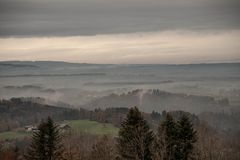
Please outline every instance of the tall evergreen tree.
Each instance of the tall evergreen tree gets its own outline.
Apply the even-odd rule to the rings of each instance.
[[[62,155],[63,151],[63,146],[61,142],[62,138],[62,136],[58,127],[58,126],[54,124],[53,120],[49,117],[48,118],[46,124],[46,148],[47,160],[58,160],[63,159]]]
[[[168,113],[167,115],[166,113],[166,118],[159,127],[158,132],[158,144],[159,148],[158,148],[161,155],[160,154],[161,159],[168,160],[175,160],[175,157],[177,149],[177,126],[172,116]]]
[[[46,160],[46,152],[45,148],[46,134],[45,136],[46,124],[44,122],[40,122],[42,123],[38,126],[38,131],[34,132],[32,137],[32,141],[29,147],[28,148],[27,152],[24,156],[26,160]]]
[[[148,125],[146,121],[143,117],[139,110],[135,107],[130,109],[126,119],[125,120],[121,125],[121,128],[119,132],[118,146],[119,156],[120,154],[120,159],[127,160],[151,160],[152,158],[151,148],[153,140],[153,132],[151,131],[150,130]]]
[[[64,158],[62,156],[63,152],[63,147],[61,144],[61,142],[62,138],[57,125],[54,124],[53,120],[49,117],[46,122],[43,121],[38,127],[38,131],[34,132],[32,137],[32,141],[24,157],[25,157],[26,160],[60,160]]]
[[[166,118],[160,125],[158,130],[158,134],[156,138],[155,149],[154,148],[155,153],[154,157],[158,160],[188,160],[190,157],[190,155],[193,150],[193,145],[196,141],[196,133],[193,128],[193,126],[190,121],[188,117],[185,115],[182,116],[178,122],[175,122],[172,116],[168,113],[167,112]]]
[[[178,122],[178,139],[179,143],[178,146],[178,159],[184,160],[188,160],[190,156],[192,151],[193,151],[193,146],[197,139],[196,135],[196,131],[194,131],[193,126],[189,119],[186,115],[183,115]]]

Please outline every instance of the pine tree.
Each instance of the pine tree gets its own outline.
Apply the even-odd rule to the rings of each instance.
[[[168,113],[166,116],[166,117],[165,121],[163,121],[158,130],[158,144],[160,155],[159,155],[162,159],[167,160],[174,160],[176,159],[177,143],[177,125],[173,119],[173,117]]]
[[[196,131],[194,131],[193,126],[190,121],[188,117],[185,115],[183,115],[178,122],[178,139],[179,143],[178,148],[178,159],[184,160],[188,160],[193,150],[193,145],[196,141]]]
[[[63,145],[61,144],[62,136],[59,129],[57,125],[55,125],[53,121],[49,116],[46,123],[46,150],[47,160],[59,160],[63,159],[62,155],[63,151]]]
[[[45,136],[46,125],[43,121],[38,127],[38,131],[34,132],[32,137],[32,141],[28,149],[27,154],[24,155],[25,159],[28,160],[46,160],[46,152],[45,148],[46,134]]]
[[[121,128],[119,132],[118,146],[119,156],[120,154],[120,159],[124,159],[131,160],[131,159],[136,160],[151,160],[152,158],[151,148],[153,140],[153,133],[154,132],[150,131],[149,127],[137,107],[135,107],[130,109],[126,119],[125,120],[121,125]]]
[[[175,122],[172,116],[168,113],[167,112],[166,118],[160,125],[158,130],[158,134],[156,138],[155,147],[154,152],[155,150],[155,153],[154,158],[158,160],[188,160],[190,157],[190,155],[193,150],[193,145],[196,141],[196,133],[193,128],[193,126],[190,121],[188,117],[185,115],[182,116],[178,122]]]
[[[49,119],[48,117],[47,122],[42,121],[40,125],[38,127],[38,131],[34,132],[32,137],[32,141],[28,149],[26,154],[24,156],[26,160],[59,160],[63,159],[62,156],[63,151],[63,147],[61,144],[61,142],[62,138],[58,128],[57,125],[56,126],[50,117]]]

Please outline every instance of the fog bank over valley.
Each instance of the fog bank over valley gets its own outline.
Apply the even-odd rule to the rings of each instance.
[[[155,64],[137,65],[90,64],[84,64],[60,62],[40,61],[33,62],[31,61],[7,61],[0,63],[0,97],[3,99],[9,99],[13,97],[39,97],[44,99],[45,103],[54,104],[69,104],[70,107],[77,108],[81,107],[88,109],[114,107],[126,107],[139,106],[143,111],[150,112],[153,110],[157,111],[170,110],[183,110],[194,113],[200,113],[206,111],[215,111],[213,112],[227,111],[238,108],[240,104],[239,95],[240,97],[240,86],[239,81],[240,63],[206,64],[170,65],[159,65]]]

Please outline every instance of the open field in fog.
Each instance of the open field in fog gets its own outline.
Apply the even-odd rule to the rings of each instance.
[[[64,122],[70,126],[72,131],[76,134],[85,134],[102,135],[106,135],[115,136],[118,134],[119,128],[113,126],[112,124],[108,123],[100,123],[95,121],[85,120],[69,120],[69,121]],[[15,139],[22,139],[26,137],[30,137],[32,134],[29,132],[23,131],[15,131],[1,132],[0,135],[0,140],[3,139],[5,140],[10,139],[8,140]]]
[[[107,123],[100,123],[95,121],[83,120],[74,120],[70,121],[66,121],[66,123],[70,125],[74,132],[81,133],[93,134],[102,135],[110,135],[115,136],[119,133],[118,132],[119,129],[115,127],[111,124]]]
[[[10,131],[8,132],[1,132],[0,135],[0,139],[4,140],[17,139],[21,139],[27,137],[29,137],[31,134],[24,131]]]

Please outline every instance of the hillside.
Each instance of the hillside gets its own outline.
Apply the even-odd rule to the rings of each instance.
[[[69,121],[64,121],[64,123],[69,125],[71,127],[70,130],[75,134],[83,134],[102,135],[106,135],[115,136],[119,133],[118,132],[119,129],[111,124],[107,123],[100,123],[95,121],[85,120],[67,120]],[[19,130],[4,132],[0,132],[0,139],[8,140],[17,139],[22,139],[28,137],[29,137],[33,134],[31,132],[27,132],[22,129],[23,130]],[[61,121],[60,123],[62,123]]]
[[[77,124],[83,125],[82,120],[96,121],[96,123],[110,124],[116,127],[120,127],[121,122],[125,119],[131,105],[134,106],[133,102],[139,102],[139,96],[140,90],[136,90],[125,95],[112,95],[107,98],[112,97],[112,101],[107,100],[105,101],[101,100],[91,104],[92,109],[87,110],[82,108],[78,109],[64,108],[64,106],[69,107],[67,104],[55,103],[57,105],[50,105],[44,104],[45,100],[41,98],[15,98],[8,100],[0,100],[0,132],[7,132],[11,135],[15,136],[15,129],[30,125],[37,125],[40,121],[50,115],[55,121],[60,122],[66,120],[71,122],[70,124],[74,126]],[[173,94],[157,91],[152,91],[143,96],[142,97],[142,107],[146,105],[151,112],[142,110],[143,115],[148,122],[151,128],[155,130],[158,126],[160,121],[164,120],[167,111],[157,112],[156,108],[152,108],[144,100],[147,98],[149,103],[157,104],[156,103],[162,104],[167,102],[172,103],[167,97],[169,96],[176,99],[182,98],[186,98],[185,102],[191,110],[200,105],[190,105],[194,101],[196,102],[202,100],[202,102],[207,101],[201,106],[207,105],[207,107],[219,107],[224,109],[230,107],[223,101],[220,102],[208,97],[188,96],[187,98],[183,95]],[[195,125],[199,125],[199,120],[207,122],[212,127],[219,131],[226,133],[228,132],[234,134],[239,132],[239,111],[235,110],[228,113],[226,112],[206,112],[195,115],[190,113],[179,110],[175,110],[170,108],[171,114],[177,118],[183,114],[187,114]],[[100,127],[101,130],[95,131],[101,133],[109,133]],[[129,102],[124,104],[128,107],[117,107],[120,106],[124,106],[122,101]],[[163,101],[160,97],[164,97],[167,101]],[[160,104],[155,106],[161,106]],[[63,106],[61,107],[55,107],[57,106]],[[84,107],[90,107],[89,105]],[[88,128],[87,130],[93,130]],[[71,120],[76,120],[75,122]]]
[[[75,110],[68,108],[63,108],[44,104],[36,103],[31,101],[27,101],[23,99],[19,98],[13,98],[9,100],[0,100],[0,132],[3,131],[8,131],[14,128],[16,128],[31,124],[35,124],[40,122],[43,119],[49,116],[53,117],[57,121],[61,120],[70,119],[75,119],[79,117],[78,112]]]
[[[137,89],[139,90],[134,90],[125,94],[112,94],[95,100],[81,107],[84,108],[88,108],[92,109],[97,108],[109,108],[113,107],[114,108],[121,107],[138,106],[141,110],[146,112],[150,112],[154,110],[160,112],[164,111],[181,110],[192,113],[211,112],[217,112],[231,109],[228,99],[223,99],[217,100],[212,97],[208,96],[202,96],[183,94],[171,93],[158,90],[141,90]]]

